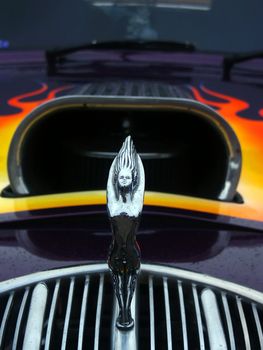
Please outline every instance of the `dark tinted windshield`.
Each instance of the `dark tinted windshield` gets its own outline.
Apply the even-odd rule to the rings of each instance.
[[[17,0],[10,0],[0,2],[0,47],[4,50],[9,48],[14,49],[24,49],[28,48],[43,49],[50,49],[81,45],[89,43],[95,40],[100,41],[125,40],[130,39],[192,42],[200,50],[218,52],[241,52],[259,50],[263,49],[262,22],[263,0],[168,0],[150,1],[151,5],[135,5],[139,1],[123,0],[113,1],[107,0],[47,0],[43,1],[27,0],[23,1]]]

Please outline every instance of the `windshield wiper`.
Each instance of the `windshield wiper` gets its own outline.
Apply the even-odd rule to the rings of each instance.
[[[249,60],[257,58],[263,58],[263,51],[257,51],[255,52],[243,53],[239,53],[228,56],[225,56],[223,60],[223,80],[228,81],[232,80],[231,79],[231,71],[235,64],[243,62]]]
[[[52,75],[56,74],[57,70],[57,64],[63,60],[64,60],[67,55],[80,51],[87,50],[94,50],[99,49],[112,50],[116,49],[123,50],[131,50],[158,51],[181,52],[179,51],[188,52],[192,52],[196,50],[194,44],[187,42],[165,41],[152,40],[148,41],[140,40],[123,40],[121,41],[107,41],[105,42],[95,41],[85,45],[80,46],[49,50],[45,52],[46,61],[47,65],[47,71],[48,75]]]

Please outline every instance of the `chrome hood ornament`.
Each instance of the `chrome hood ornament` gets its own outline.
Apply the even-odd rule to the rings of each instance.
[[[108,260],[108,264],[111,271],[115,293],[119,307],[119,314],[115,325],[122,330],[127,330],[132,328],[134,324],[131,314],[130,308],[136,284],[137,276],[140,266],[140,252],[139,247],[136,241],[136,234],[139,224],[143,204],[145,181],[143,164],[140,157],[136,151],[132,140],[129,135],[125,140],[120,151],[112,163],[109,174],[107,186],[107,206],[113,235],[113,239],[110,248]]]

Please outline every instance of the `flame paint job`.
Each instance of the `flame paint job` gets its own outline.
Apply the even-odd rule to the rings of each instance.
[[[0,137],[1,141],[0,156],[0,183],[1,189],[8,183],[7,168],[6,164],[7,160],[7,156],[10,143],[13,135],[17,127],[24,117],[25,118],[28,114],[28,113],[41,104],[50,100],[56,97],[58,93],[65,90],[71,88],[66,86],[50,89],[49,89],[48,85],[43,83],[41,87],[23,94],[8,98],[7,105],[14,108],[15,112],[7,114],[0,114]]]
[[[261,139],[263,132],[263,108],[259,108],[257,112],[249,118],[244,116],[251,107],[249,102],[227,94],[213,90],[205,86],[190,86],[194,99],[216,109],[221,116],[227,121],[236,133],[241,144],[243,163],[241,176],[238,189],[244,198],[244,204],[228,203],[163,193],[145,192],[145,204],[151,206],[165,207],[182,209],[186,211],[214,214],[215,219],[219,216],[225,217],[225,222],[238,222],[244,220],[255,222],[255,227],[263,229],[263,143]],[[17,96],[8,98],[7,105],[15,109],[13,113],[0,115],[0,137],[1,141],[0,156],[0,189],[8,185],[7,166],[6,167],[8,149],[13,134],[22,119],[33,109],[42,103],[55,97],[71,87],[67,86],[52,88],[43,83],[39,88]],[[96,205],[102,205],[106,203],[105,191],[90,191],[86,192],[41,196],[22,198],[0,198],[0,221],[18,220],[21,212],[28,212],[28,218],[33,210],[73,207]]]

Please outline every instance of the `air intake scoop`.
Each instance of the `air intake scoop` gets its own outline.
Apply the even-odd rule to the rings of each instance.
[[[229,124],[209,107],[190,99],[117,96],[69,96],[58,98],[44,104],[33,111],[24,119],[14,134],[8,157],[8,172],[12,191],[15,196],[35,195],[104,189],[110,166],[118,150],[115,145],[120,144],[127,135],[131,135],[140,153],[145,168],[146,190],[170,193],[219,200],[232,201],[235,195],[241,169],[241,151],[238,139]]]

